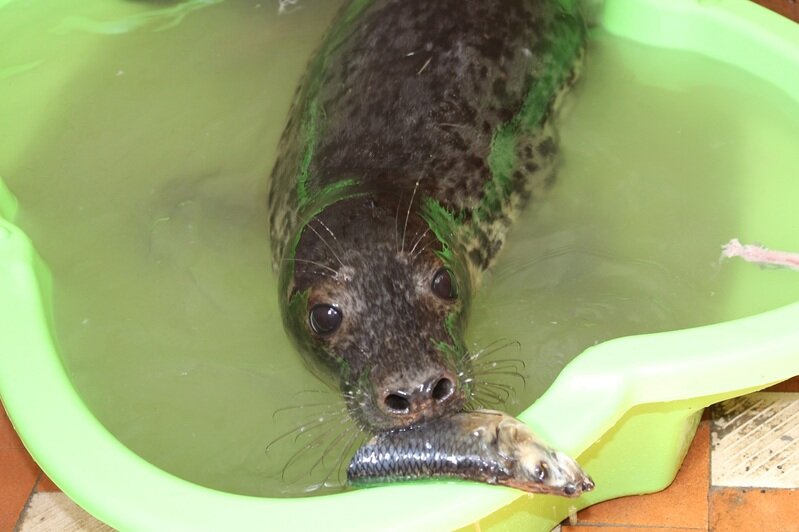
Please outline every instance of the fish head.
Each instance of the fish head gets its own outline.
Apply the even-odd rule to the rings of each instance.
[[[496,433],[498,450],[509,462],[509,476],[498,483],[532,493],[550,494],[568,497],[577,497],[594,488],[595,484],[589,475],[583,471],[579,464],[568,455],[549,446],[531,431],[528,426],[512,417],[504,415],[503,419],[497,424]]]

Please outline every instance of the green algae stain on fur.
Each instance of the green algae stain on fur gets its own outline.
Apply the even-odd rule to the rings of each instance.
[[[308,188],[310,168],[313,160],[315,141],[318,131],[318,126],[320,119],[321,109],[316,101],[311,103],[307,118],[302,127],[302,134],[306,143],[306,147],[304,152],[299,171],[297,186],[297,194],[299,202],[299,207],[303,208],[311,202],[311,195]]]
[[[478,207],[475,214],[478,222],[489,220],[496,213],[501,211],[502,205],[510,195],[511,175],[517,166],[517,133],[512,123],[501,125],[493,136],[490,153],[487,160],[492,177],[486,184],[483,198]]]
[[[323,129],[325,111],[318,98],[322,77],[318,74],[325,66],[332,51],[336,49],[346,37],[352,24],[363,10],[372,0],[357,0],[350,3],[342,13],[340,23],[335,25],[331,30],[332,34],[326,47],[319,51],[309,68],[309,80],[306,88],[309,102],[305,111],[300,128],[302,141],[305,145],[299,167],[297,178],[297,195],[299,203],[299,208],[318,202],[314,196],[311,176],[310,176],[317,140]]]
[[[510,120],[500,125],[494,132],[487,161],[492,178],[486,183],[483,196],[474,214],[477,223],[484,223],[497,217],[507,205],[514,190],[514,172],[522,172],[522,179],[528,179],[531,173],[540,169],[522,166],[519,155],[522,142],[526,138],[536,138],[544,130],[561,94],[569,87],[576,77],[584,47],[585,29],[582,23],[575,18],[574,7],[568,7],[561,16],[563,20],[558,25],[548,51],[549,56],[545,69],[537,73],[536,82],[532,83],[520,111]],[[540,144],[530,149],[542,149]]]
[[[270,183],[269,202],[274,264],[279,268],[281,308],[286,329],[313,368],[327,367],[347,394],[350,415],[370,430],[402,428],[421,420],[456,412],[472,401],[474,392],[471,361],[463,336],[473,294],[482,272],[493,263],[516,213],[541,187],[553,171],[557,148],[550,121],[558,97],[573,74],[584,31],[581,20],[555,0],[405,2],[394,0],[359,0],[341,11],[309,66],[292,106]],[[319,311],[335,321],[330,329],[313,326]],[[446,382],[447,394],[427,397],[439,382]]]

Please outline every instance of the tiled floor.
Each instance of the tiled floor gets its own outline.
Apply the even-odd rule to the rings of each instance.
[[[799,532],[799,376],[767,390],[715,405],[707,411],[685,460],[673,484],[664,491],[650,495],[620,498],[590,507],[578,513],[575,525],[563,524],[560,532],[675,532],[702,531],[725,532]]]
[[[796,0],[754,0],[758,3],[792,20],[799,21],[799,2]]]
[[[725,532],[799,532],[799,376],[771,389],[716,405],[708,410],[674,484],[664,491],[649,495],[622,498],[598,504],[579,512],[574,526],[564,522],[560,532],[677,532],[702,531]],[[110,530],[73,504],[41,471],[26,453],[4,413],[0,408],[0,532]]]
[[[799,377],[766,391],[715,406],[702,422],[678,476],[670,487],[656,494],[621,498],[596,505],[578,513],[575,524],[562,524],[560,532],[676,532],[699,531],[728,532],[799,532]],[[41,471],[24,449],[2,408],[0,408],[0,532],[21,531],[89,531],[110,529],[84,512],[67,498]],[[789,18],[799,21],[799,2],[795,0],[755,0]]]
[[[47,532],[55,531],[112,530],[95,520],[66,497],[41,471],[28,454],[14,431],[3,409],[0,407],[0,532],[9,532],[13,530]]]

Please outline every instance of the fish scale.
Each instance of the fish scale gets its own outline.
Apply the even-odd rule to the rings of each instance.
[[[446,417],[405,429],[379,433],[357,450],[348,467],[348,480],[353,485],[368,485],[440,477],[457,478],[513,487],[534,493],[544,493],[575,497],[594,488],[594,483],[574,460],[544,443],[523,423],[501,412],[488,410],[478,410]]]

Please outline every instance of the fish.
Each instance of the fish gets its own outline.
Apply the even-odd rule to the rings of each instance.
[[[595,483],[573,458],[543,442],[526,424],[507,414],[496,410],[474,410],[440,418],[407,428],[384,431],[376,434],[358,449],[349,464],[347,471],[348,484],[359,487],[404,481],[440,478],[454,478],[510,487],[529,493],[553,495],[574,498],[594,489]]]

